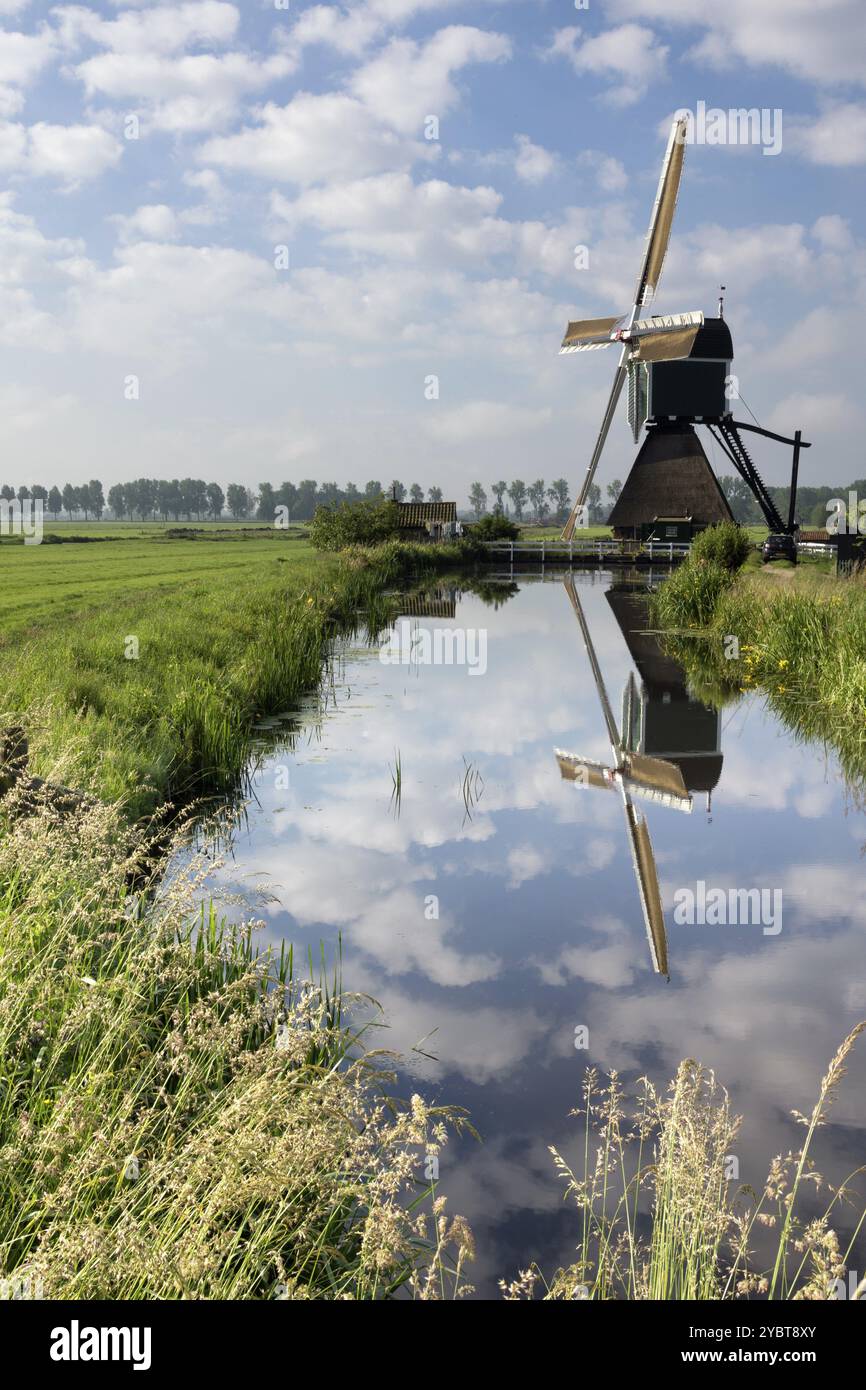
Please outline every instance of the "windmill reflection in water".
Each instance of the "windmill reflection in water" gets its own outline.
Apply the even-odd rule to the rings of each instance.
[[[693,811],[692,791],[706,792],[709,811],[711,791],[721,775],[720,713],[689,697],[680,667],[664,655],[656,638],[645,630],[645,586],[628,583],[615,585],[606,595],[641,678],[640,692],[631,672],[623,694],[622,730],[617,727],[575,581],[570,573],[563,582],[579,625],[610,742],[611,766],[558,749],[556,755],[562,778],[577,785],[620,794],[653,970],[669,978],[667,937],[654,854],[646,821],[634,801],[650,802],[689,814]]]

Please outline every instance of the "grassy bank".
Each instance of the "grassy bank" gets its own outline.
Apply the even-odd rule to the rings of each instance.
[[[102,806],[70,826],[43,816],[7,820],[0,843],[0,1273],[34,1297],[79,1299],[381,1297],[415,1277],[419,1295],[440,1292],[451,1246],[457,1263],[468,1251],[468,1234],[459,1222],[425,1227],[419,1204],[432,1193],[423,1179],[423,1155],[442,1143],[444,1115],[415,1098],[408,1107],[385,1104],[388,1077],[374,1057],[360,1053],[341,1016],[335,981],[297,979],[291,953],[257,953],[251,926],[230,931],[194,907],[190,881],[174,881],[170,892],[133,898],[124,885],[148,848],[112,807]]]
[[[0,725],[23,724],[30,740],[33,771],[54,781],[91,791],[106,801],[123,803],[134,818],[167,801],[226,789],[235,783],[249,756],[251,727],[259,715],[286,708],[318,680],[326,640],[340,623],[351,621],[359,608],[381,607],[381,590],[407,573],[455,563],[456,554],[444,548],[389,546],[337,556],[320,555],[302,542],[154,542],[4,549],[4,575],[15,574],[0,607],[0,636],[4,657],[0,683]]]
[[[653,604],[653,622],[668,633],[665,645],[685,667],[697,695],[715,703],[725,703],[751,691],[759,691],[776,714],[800,737],[817,741],[835,750],[847,779],[860,788],[866,779],[866,581],[860,578],[838,580],[819,570],[760,571],[751,564],[729,568],[698,549],[660,588]]]
[[[0,1275],[48,1298],[378,1298],[408,1284],[419,1297],[441,1296],[471,1246],[463,1223],[448,1221],[423,1177],[424,1157],[444,1141],[443,1114],[414,1097],[409,1107],[386,1100],[390,1076],[348,1029],[336,980],[296,972],[291,951],[259,953],[252,924],[231,931],[196,904],[197,870],[163,890],[152,874],[153,853],[139,819],[167,798],[231,787],[245,765],[255,716],[289,706],[318,680],[328,638],[362,609],[374,627],[388,615],[382,592],[408,573],[455,563],[457,553],[393,546],[324,558],[298,542],[197,542],[134,539],[119,544],[4,548],[3,666],[0,723],[23,723],[31,742],[34,771],[97,793],[98,804],[73,820],[29,811],[12,790],[0,805]]]

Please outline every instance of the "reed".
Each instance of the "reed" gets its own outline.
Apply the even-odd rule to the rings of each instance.
[[[506,1299],[531,1298],[539,1286],[547,1299],[629,1299],[723,1301],[744,1297],[827,1300],[836,1298],[853,1247],[866,1219],[862,1167],[844,1181],[818,1216],[803,1214],[801,1198],[807,1183],[815,1192],[823,1186],[811,1151],[844,1075],[847,1059],[866,1025],[866,1020],[852,1029],[840,1046],[820,1084],[818,1098],[809,1116],[792,1113],[807,1133],[799,1149],[773,1158],[762,1193],[728,1179],[726,1163],[742,1122],[731,1111],[728,1095],[711,1073],[691,1060],[683,1061],[664,1095],[643,1077],[629,1099],[616,1072],[603,1079],[591,1068],[585,1075],[582,1106],[573,1112],[583,1128],[582,1166],[576,1170],[554,1147],[551,1151],[556,1168],[580,1214],[580,1236],[574,1263],[546,1280],[536,1265],[526,1269],[511,1283],[500,1283]],[[833,1223],[844,1204],[861,1211],[844,1250]],[[752,1247],[759,1241],[768,1252],[764,1269],[757,1266]]]

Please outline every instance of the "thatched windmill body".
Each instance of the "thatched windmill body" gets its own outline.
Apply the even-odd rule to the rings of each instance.
[[[699,423],[707,426],[754,495],[772,532],[793,532],[799,450],[809,446],[797,431],[791,439],[734,418],[731,411],[733,347],[720,296],[718,316],[709,319],[700,311],[642,317],[655,294],[668,247],[682,173],[688,120],[680,117],[672,125],[631,310],[627,315],[575,321],[568,325],[560,351],[569,354],[620,346],[620,353],[612,388],[581,490],[563,531],[563,539],[571,539],[576,525],[586,514],[586,503],[624,385],[628,382],[628,416],[636,444],[644,427],[647,435],[609,519],[616,535],[640,537],[643,527],[661,517],[688,517],[696,529],[734,518],[694,428]],[[791,495],[787,522],[781,517],[741,438],[744,429],[793,446]]]

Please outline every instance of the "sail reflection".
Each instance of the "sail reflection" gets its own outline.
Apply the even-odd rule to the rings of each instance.
[[[616,583],[606,596],[640,677],[640,689],[631,671],[623,692],[621,729],[617,727],[585,615],[572,574],[563,581],[580,628],[611,747],[612,766],[561,750],[555,751],[562,778],[579,785],[620,794],[653,969],[669,978],[667,937],[655,859],[646,819],[634,805],[636,799],[691,813],[693,791],[706,792],[708,799],[721,774],[720,714],[690,697],[681,668],[663,653],[657,637],[646,631],[645,584]]]

